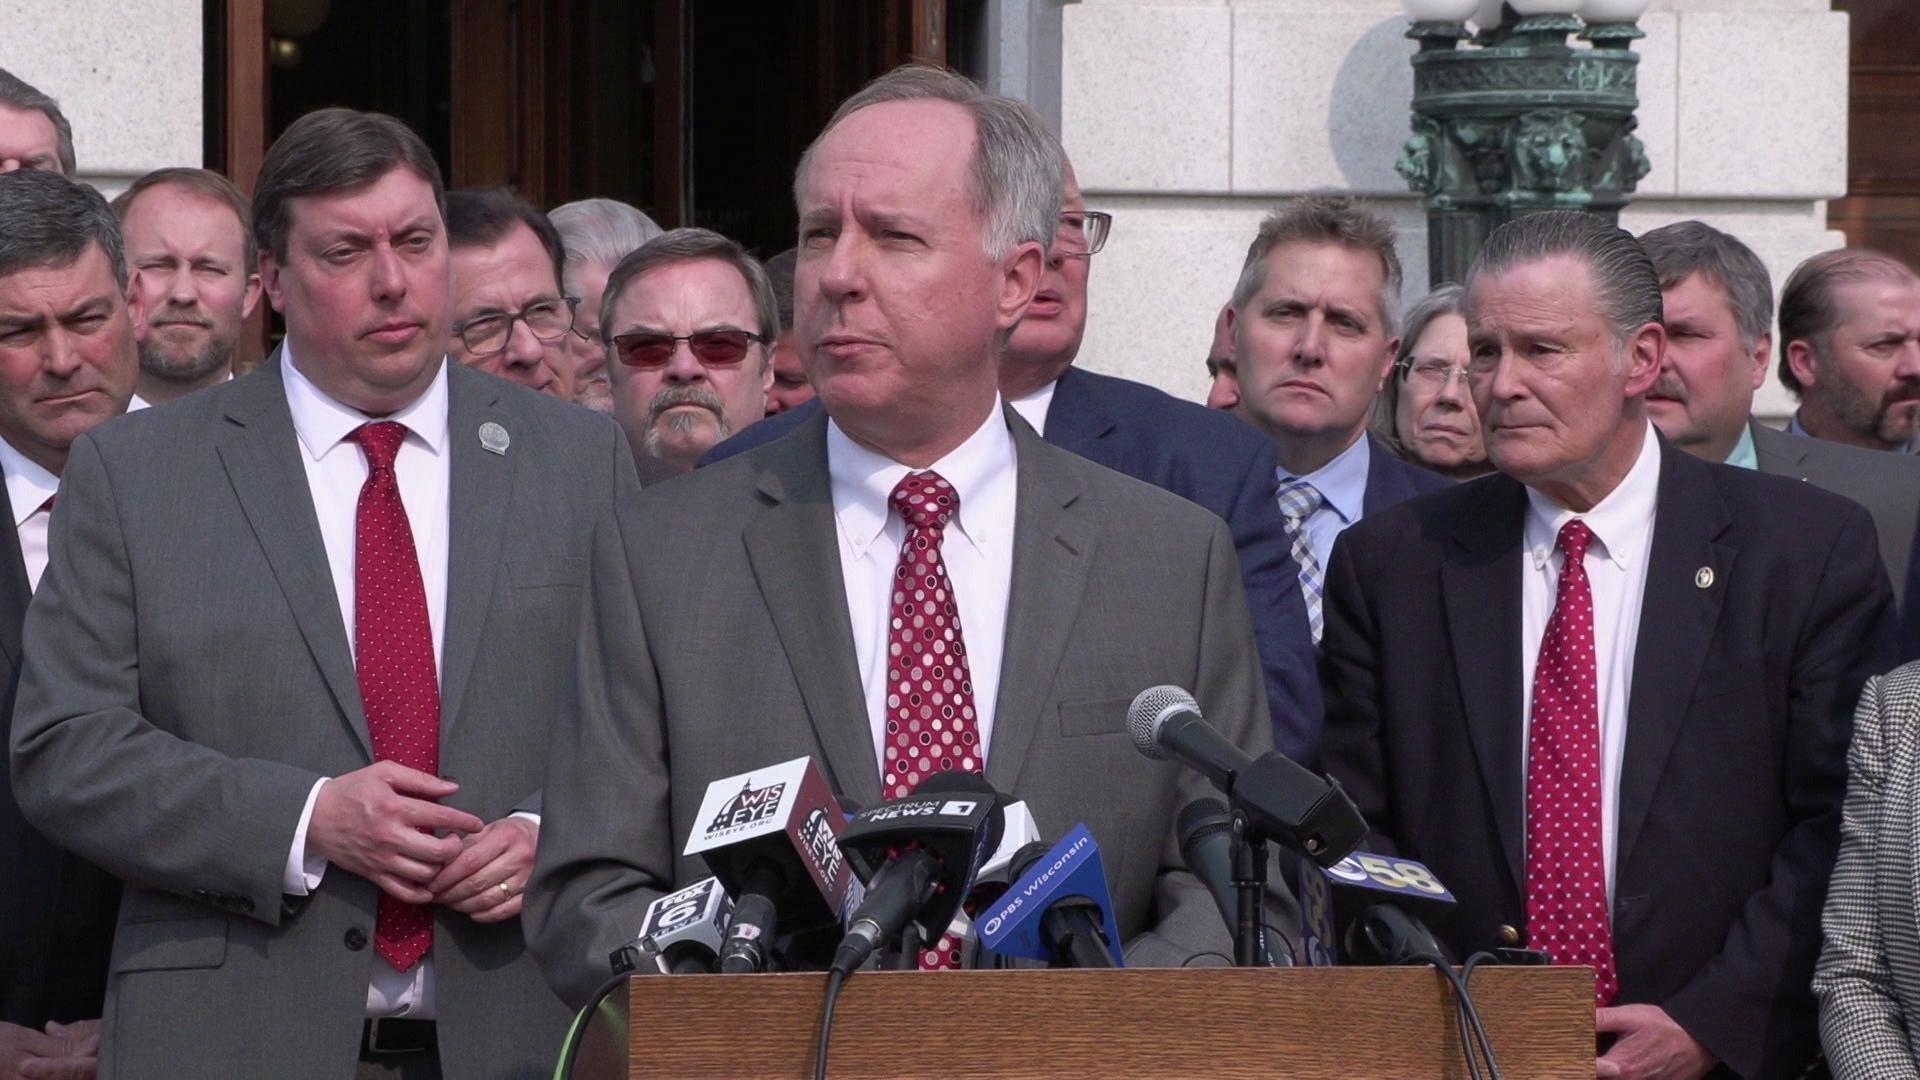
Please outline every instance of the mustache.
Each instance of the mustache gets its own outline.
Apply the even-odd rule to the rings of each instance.
[[[709,387],[702,384],[667,386],[655,394],[649,405],[649,426],[658,421],[662,414],[676,407],[691,405],[707,409],[722,419],[724,406],[718,394]]]
[[[1662,373],[1648,392],[1650,396],[1665,397],[1684,404],[1688,399],[1686,389],[1677,376],[1669,373]]]

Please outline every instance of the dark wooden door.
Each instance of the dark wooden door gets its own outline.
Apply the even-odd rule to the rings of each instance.
[[[1830,205],[1829,223],[1845,232],[1851,245],[1876,247],[1920,267],[1920,4],[1912,0],[1836,0],[1834,8],[1850,13],[1851,26],[1848,196]]]

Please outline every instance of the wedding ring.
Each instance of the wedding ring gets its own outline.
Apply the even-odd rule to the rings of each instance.
[[[504,880],[497,885],[504,896],[512,896],[514,890],[508,881]]]

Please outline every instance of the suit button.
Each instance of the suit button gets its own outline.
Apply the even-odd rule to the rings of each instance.
[[[214,895],[208,890],[203,888],[197,888],[192,891],[192,898],[205,902],[214,902]]]
[[[350,951],[359,951],[364,949],[369,941],[365,930],[359,927],[351,927],[344,934],[344,944]]]
[[[1498,936],[1503,945],[1509,947],[1519,947],[1522,942],[1521,934],[1515,927],[1509,924],[1504,924],[1498,927]]]
[[[254,911],[255,905],[251,898],[245,897],[238,897],[236,900],[236,905],[239,910],[246,913],[250,913]]]

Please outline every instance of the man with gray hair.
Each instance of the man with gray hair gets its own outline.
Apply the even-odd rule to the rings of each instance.
[[[1556,211],[1519,218],[1491,234],[1465,279],[1470,384],[1497,474],[1394,508],[1346,531],[1329,567],[1323,673],[1328,701],[1327,765],[1374,827],[1367,846],[1406,853],[1427,863],[1461,903],[1433,929],[1455,956],[1524,944],[1558,963],[1593,967],[1600,1077],[1798,1077],[1818,1050],[1809,980],[1821,941],[1819,914],[1836,848],[1851,712],[1864,680],[1892,662],[1893,604],[1866,510],[1839,496],[1781,477],[1709,464],[1673,449],[1647,420],[1645,398],[1660,376],[1667,344],[1659,276],[1638,242],[1597,215]]]
[[[803,157],[794,183],[801,230],[796,279],[796,336],[822,408],[788,436],[647,492],[605,523],[596,546],[581,657],[582,714],[555,730],[546,807],[552,840],[542,851],[528,907],[532,946],[562,997],[579,1004],[602,980],[608,951],[632,940],[650,900],[707,872],[681,851],[709,783],[805,755],[814,758],[834,790],[865,806],[901,796],[941,771],[980,773],[1002,794],[1025,801],[1046,836],[1085,822],[1105,849],[1116,921],[1131,965],[1224,962],[1230,938],[1205,888],[1181,866],[1175,816],[1207,787],[1194,772],[1137,754],[1125,738],[1127,701],[1155,683],[1188,686],[1225,736],[1253,755],[1272,746],[1247,607],[1227,525],[1201,508],[1043,442],[999,394],[999,351],[1038,293],[1063,202],[1059,145],[1030,108],[941,69],[909,66],[884,76],[845,102]],[[949,933],[919,957],[923,970],[968,963],[973,949]],[[1276,884],[1276,922],[1294,923]],[[895,574],[922,578],[925,588],[898,589]],[[788,955],[800,967],[826,958]]]
[[[1920,516],[1920,460],[1775,431],[1750,416],[1753,393],[1764,382],[1772,357],[1773,293],[1768,273],[1758,257],[1738,239],[1699,221],[1684,221],[1647,232],[1639,238],[1660,277],[1668,342],[1660,374],[1647,396],[1648,415],[1674,446],[1701,458],[1807,481],[1860,503],[1873,515],[1882,559],[1903,610],[1916,521]]]
[[[600,316],[607,278],[623,258],[663,232],[645,213],[625,203],[605,198],[588,198],[564,204],[548,212],[548,218],[558,232],[565,252],[561,281],[567,295],[578,301],[573,330],[568,342],[572,360],[576,402],[608,415],[613,409],[606,353],[601,332]]]
[[[1847,248],[1812,256],[1793,271],[1781,293],[1779,379],[1802,403],[1788,427],[1791,433],[1876,450],[1914,453],[1920,442],[1920,276],[1897,258],[1864,248]]]
[[[0,68],[0,173],[24,169],[56,172],[71,178],[77,169],[71,126],[54,99]]]
[[[1399,345],[1396,327],[1402,276],[1392,225],[1357,199],[1315,195],[1295,199],[1266,217],[1250,247],[1227,313],[1238,392],[1237,413],[1274,440],[1278,453],[1278,497],[1314,640],[1321,640],[1323,573],[1338,535],[1356,521],[1412,497],[1451,486],[1445,478],[1405,462],[1368,434],[1368,422]]]
[[[124,410],[133,390],[137,366],[127,276],[118,224],[99,193],[48,171],[0,175],[0,475],[0,506],[8,511],[0,538],[0,717],[11,719],[19,676],[22,622],[50,559],[49,524],[72,442]],[[0,1075],[15,1076],[29,1060],[46,1076],[92,1076],[120,886],[109,874],[60,847],[24,818],[7,775],[0,771],[0,988]]]
[[[771,349],[780,328],[772,287],[763,268],[736,243],[710,230],[689,228],[664,233],[621,260],[606,283],[600,318],[611,377],[615,418],[627,434],[643,484],[652,484],[692,470],[704,452],[731,434],[762,419],[773,376]]]

